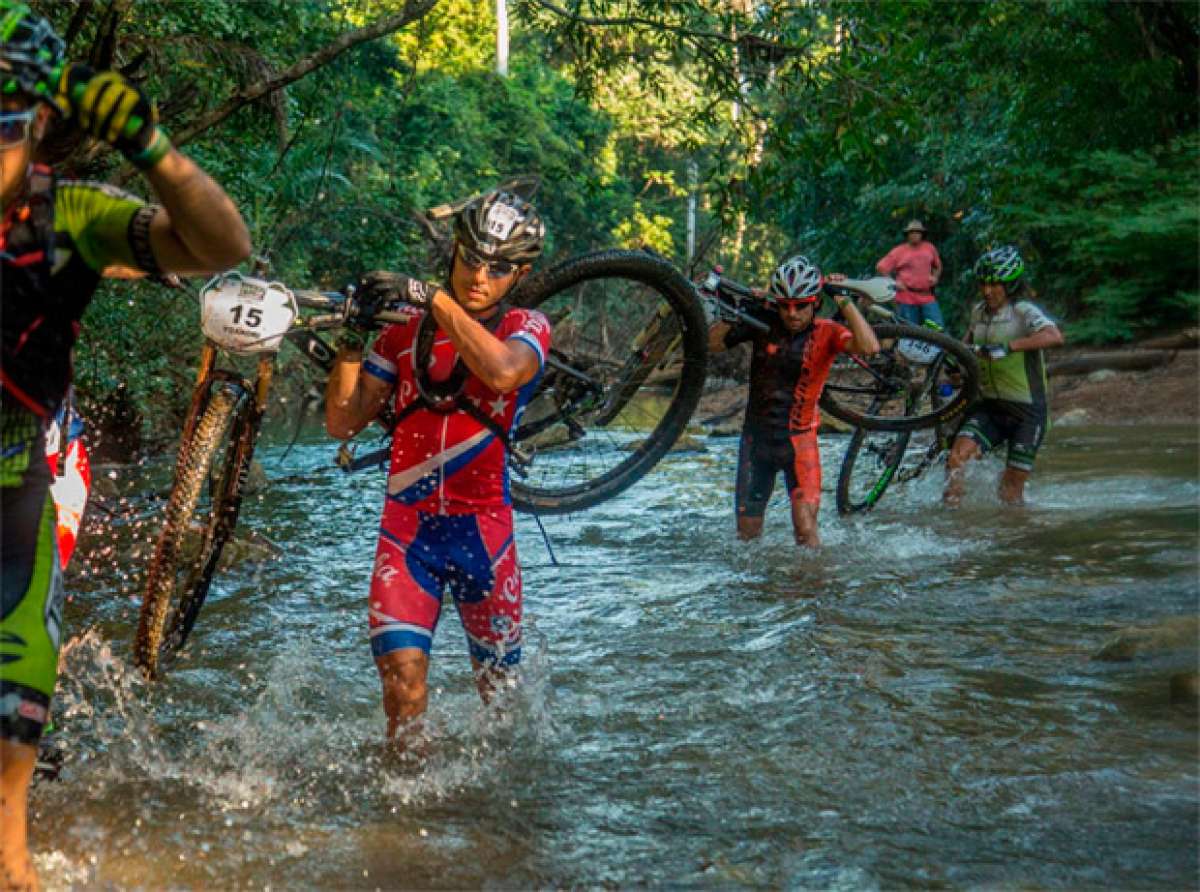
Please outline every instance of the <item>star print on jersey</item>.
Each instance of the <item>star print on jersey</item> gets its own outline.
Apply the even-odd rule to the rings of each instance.
[[[458,410],[436,411],[420,403],[415,380],[416,360],[413,349],[416,325],[390,325],[383,330],[362,370],[393,387],[394,410],[399,414],[416,401],[418,408],[408,411],[393,432],[391,463],[388,478],[388,500],[434,514],[462,514],[510,504],[505,440],[465,409],[472,405],[504,431],[511,431],[518,423],[541,378],[540,369],[550,348],[550,326],[544,315],[535,310],[515,308],[508,311],[491,333],[501,342],[519,341],[535,353],[540,368],[537,376],[517,390],[500,394],[468,370]],[[459,356],[444,332],[436,332],[430,358],[437,360],[429,375],[434,382],[448,380]]]

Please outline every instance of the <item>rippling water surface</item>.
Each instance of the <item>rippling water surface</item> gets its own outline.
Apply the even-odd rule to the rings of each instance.
[[[1055,430],[1030,487],[1031,508],[1002,510],[990,492],[999,466],[979,468],[965,508],[942,512],[934,476],[888,496],[872,516],[843,522],[826,492],[819,557],[796,551],[781,497],[771,505],[764,540],[747,547],[732,540],[733,439],[710,440],[708,452],[676,455],[624,496],[578,516],[546,520],[561,566],[552,566],[535,524],[521,517],[518,528],[530,622],[524,685],[500,710],[484,711],[473,692],[461,631],[452,610],[440,627],[433,656],[430,754],[424,763],[387,755],[380,746],[384,722],[366,636],[365,596],[384,481],[326,471],[332,450],[325,443],[260,451],[273,484],[244,510],[243,525],[268,535],[284,555],[220,575],[189,649],[164,682],[148,688],[129,667],[129,640],[136,617],[139,578],[128,540],[148,533],[130,526],[93,531],[90,558],[75,569],[58,718],[70,758],[61,780],[36,787],[34,843],[47,886],[320,888],[626,886],[881,888],[912,885],[1196,887],[1198,755],[1196,708],[1169,701],[1169,676],[1196,668],[1197,564],[1197,448],[1194,428]],[[1166,624],[1184,636],[1125,663],[1091,658],[1120,629]],[[845,441],[823,441],[828,491]]]

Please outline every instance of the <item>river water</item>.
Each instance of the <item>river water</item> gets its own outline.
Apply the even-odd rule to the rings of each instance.
[[[47,887],[294,888],[763,887],[865,889],[917,886],[1195,887],[1198,880],[1198,728],[1195,704],[1171,704],[1169,676],[1196,668],[1194,640],[1115,663],[1092,658],[1117,631],[1197,617],[1198,454],[1195,428],[1057,429],[1041,455],[1026,510],[1002,509],[991,494],[998,464],[978,468],[966,506],[954,514],[940,510],[935,475],[887,496],[872,516],[842,521],[827,490],[821,521],[825,550],[816,557],[795,550],[781,495],[770,506],[764,539],[748,547],[732,540],[733,439],[712,439],[706,452],[674,455],[624,496],[577,516],[546,521],[560,565],[553,567],[534,523],[519,519],[529,622],[523,685],[495,711],[478,706],[456,617],[445,616],[434,648],[429,749],[424,760],[392,756],[380,746],[384,721],[366,636],[365,600],[383,479],[326,472],[332,449],[323,443],[260,450],[273,484],[246,505],[242,522],[282,546],[281,557],[237,566],[219,577],[189,649],[163,682],[147,687],[128,665],[141,559],[129,557],[129,538],[150,536],[150,525],[94,528],[71,579],[70,632],[56,713],[70,758],[60,780],[35,787],[33,842]],[[844,440],[824,439],[826,490],[834,480]]]

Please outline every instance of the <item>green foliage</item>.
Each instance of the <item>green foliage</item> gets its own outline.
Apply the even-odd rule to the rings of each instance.
[[[683,265],[689,161],[699,170],[701,263],[721,263],[735,276],[762,283],[781,256],[803,251],[831,270],[866,273],[899,238],[905,219],[922,217],[946,264],[939,299],[955,325],[977,293],[969,271],[979,252],[996,243],[1017,242],[1029,258],[1035,288],[1075,339],[1118,341],[1196,320],[1198,210],[1197,60],[1200,8],[1196,4],[913,0],[909,2],[694,0],[560,0],[566,15],[531,0],[509,0],[513,37],[509,78],[493,74],[494,5],[483,0],[441,0],[426,17],[398,33],[360,45],[284,89],[246,107],[185,147],[242,208],[258,252],[270,252],[275,276],[298,286],[341,287],[366,268],[391,267],[437,275],[440,264],[414,213],[527,172],[543,179],[537,200],[551,228],[546,263],[595,247],[648,244]],[[177,132],[239,90],[308,56],[347,32],[403,7],[403,0],[191,0],[72,4],[36,2],[63,31],[76,20],[70,55],[123,68],[157,98],[168,128]],[[117,400],[140,410],[149,428],[168,432],[183,409],[200,337],[192,302],[149,285],[106,285],[85,319],[78,364],[81,387],[96,401]],[[106,178],[119,163],[111,153],[75,154],[73,174]],[[284,350],[281,380],[307,366]],[[129,187],[148,196],[147,183],[136,178]]]

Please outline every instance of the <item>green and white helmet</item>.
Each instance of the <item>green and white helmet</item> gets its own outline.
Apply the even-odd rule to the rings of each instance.
[[[987,252],[978,259],[974,267],[974,273],[980,282],[1012,285],[1018,282],[1025,271],[1024,263],[1016,247],[1011,245],[1006,245]]]
[[[65,43],[55,32],[48,20],[33,13],[28,5],[10,0],[0,0],[0,95],[24,94],[49,104],[61,111],[53,98],[64,60]]]

